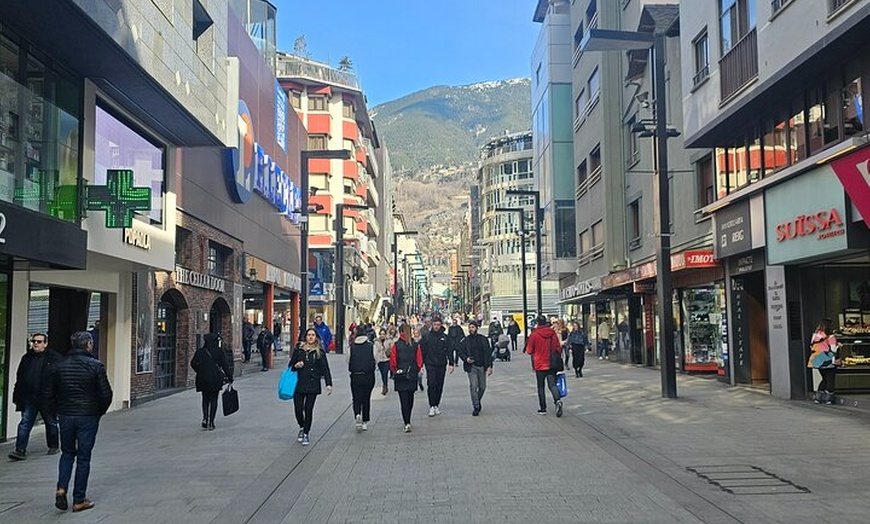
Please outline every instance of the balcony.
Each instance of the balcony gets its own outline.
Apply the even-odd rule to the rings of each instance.
[[[379,168],[376,157],[375,153],[375,149],[371,141],[368,138],[362,137],[361,142],[364,147],[370,163],[370,170],[376,177],[379,173]]]
[[[277,78],[303,78],[334,85],[342,86],[357,90],[359,90],[358,80],[356,74],[345,71],[340,71],[326,64],[321,63],[290,55],[279,54],[277,64]]]
[[[758,75],[758,58],[756,30],[754,28],[734,45],[719,61],[721,102],[723,103],[727,101]]]
[[[367,225],[368,229],[367,234],[374,238],[378,237],[380,233],[380,226],[375,211],[372,209],[367,209],[364,216],[367,220]]]

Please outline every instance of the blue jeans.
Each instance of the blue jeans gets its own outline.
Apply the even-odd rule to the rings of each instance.
[[[99,416],[80,416],[60,415],[60,436],[62,453],[59,463],[59,474],[57,488],[68,491],[74,460],[76,464],[75,486],[73,493],[73,502],[78,503],[85,500],[89,474],[91,457],[99,424]]]
[[[49,448],[59,448],[58,444],[59,440],[57,419],[49,415],[44,409],[32,404],[28,404],[24,407],[21,420],[18,426],[16,444],[16,450],[26,451],[29,443],[30,435],[38,413],[41,416],[45,426],[47,444]]]
[[[598,345],[598,356],[606,358],[608,355],[610,342],[609,339],[600,339]]]

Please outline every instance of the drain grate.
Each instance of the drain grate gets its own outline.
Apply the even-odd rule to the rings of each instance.
[[[782,478],[759,467],[751,465],[705,465],[685,468],[689,471],[725,492],[735,495],[765,495],[798,494],[811,493],[809,489]]]

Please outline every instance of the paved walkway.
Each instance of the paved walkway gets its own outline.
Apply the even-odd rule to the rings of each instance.
[[[119,523],[240,523],[441,522],[772,523],[867,522],[870,509],[870,418],[844,409],[775,400],[754,391],[724,387],[711,378],[679,377],[680,400],[661,400],[658,371],[590,360],[585,379],[571,379],[564,418],[537,416],[534,383],[527,359],[519,355],[511,363],[497,363],[479,417],[471,417],[466,376],[458,371],[448,376],[441,417],[427,418],[425,392],[417,395],[412,434],[402,434],[397,397],[374,392],[373,421],[367,433],[354,433],[343,356],[330,359],[337,378],[334,395],[319,397],[310,447],[297,445],[291,404],[277,401],[275,391],[279,370],[252,374],[236,381],[243,409],[231,417],[219,418],[214,433],[199,429],[199,396],[189,391],[106,416],[97,439],[89,494],[98,506],[82,514],[62,514],[52,507],[57,458],[43,455],[44,441],[39,434],[32,441],[29,459],[24,463],[0,462],[0,523],[96,522]],[[10,445],[1,446],[4,458]]]

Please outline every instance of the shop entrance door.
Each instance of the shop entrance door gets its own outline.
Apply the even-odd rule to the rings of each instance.
[[[176,366],[177,356],[176,345],[177,311],[171,303],[161,302],[157,308],[157,330],[155,334],[155,357],[156,361],[155,380],[155,388],[159,390],[174,388],[176,384]]]
[[[748,313],[750,346],[750,361],[751,385],[756,386],[769,386],[770,380],[770,362],[768,338],[768,328],[764,279],[763,273],[759,272],[754,274],[748,275],[744,278],[744,287],[746,295]]]

